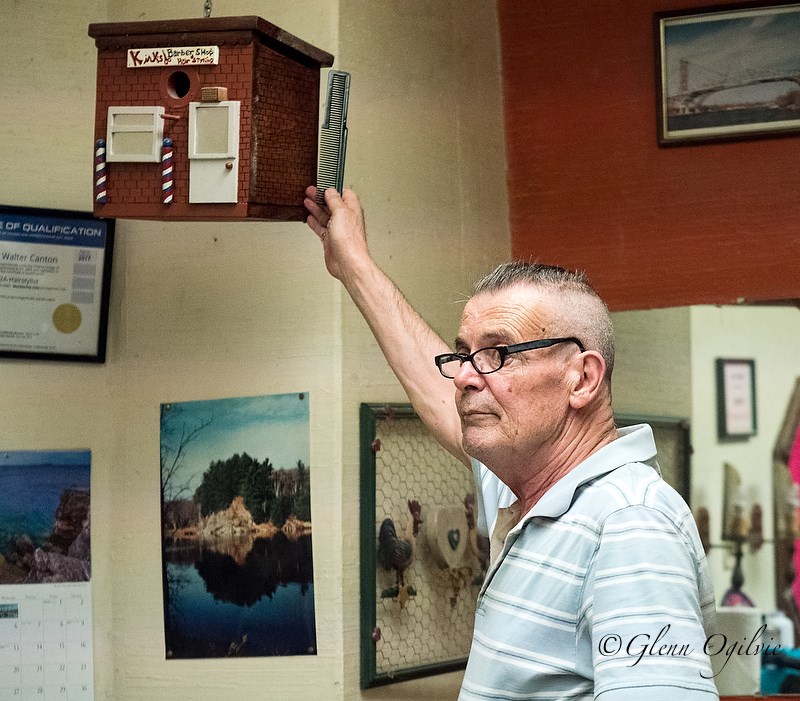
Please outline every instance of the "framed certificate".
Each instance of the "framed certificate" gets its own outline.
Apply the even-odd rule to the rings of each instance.
[[[717,358],[716,363],[718,405],[718,438],[723,439],[741,439],[755,435],[757,429],[755,381],[755,362],[751,359],[723,359]]]
[[[114,227],[114,221],[95,218],[91,213],[0,206],[0,357],[52,360],[65,360],[103,363],[105,358]]]

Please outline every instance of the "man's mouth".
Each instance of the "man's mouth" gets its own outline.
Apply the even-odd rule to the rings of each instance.
[[[461,410],[461,416],[462,420],[466,420],[473,419],[481,417],[490,416],[496,416],[493,412],[489,411],[485,411],[476,409],[469,409],[467,410]]]

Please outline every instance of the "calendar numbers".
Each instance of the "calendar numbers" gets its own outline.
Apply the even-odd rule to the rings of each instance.
[[[2,585],[0,589],[0,701],[89,701],[93,700],[90,582],[58,584]]]

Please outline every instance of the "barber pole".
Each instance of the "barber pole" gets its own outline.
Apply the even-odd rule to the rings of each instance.
[[[162,202],[165,204],[171,204],[173,200],[173,143],[171,139],[165,138],[162,144]]]
[[[97,203],[104,204],[107,202],[106,178],[106,143],[104,139],[97,139],[95,146],[95,198]]]

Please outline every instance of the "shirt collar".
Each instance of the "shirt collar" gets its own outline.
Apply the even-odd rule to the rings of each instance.
[[[651,427],[645,423],[616,430],[619,437],[588,457],[549,489],[542,497],[522,518],[518,520],[519,501],[504,509],[499,509],[491,539],[491,564],[481,590],[481,597],[505,554],[519,535],[526,523],[536,516],[558,518],[568,511],[574,499],[576,491],[584,484],[629,463],[646,463],[660,473],[656,460],[656,448]]]
[[[647,463],[658,471],[658,467],[655,461],[656,448],[651,427],[647,423],[633,426],[617,429],[619,437],[592,454],[550,488],[521,520],[520,524],[535,516],[558,518],[568,510],[573,501],[577,489],[584,484],[621,466],[630,463]]]

